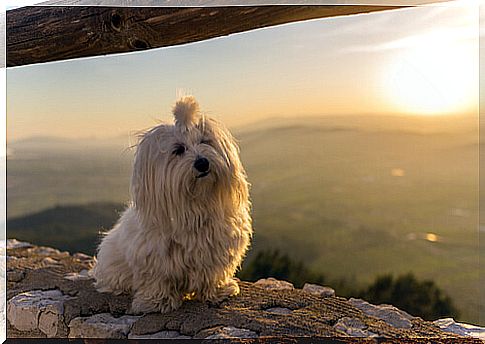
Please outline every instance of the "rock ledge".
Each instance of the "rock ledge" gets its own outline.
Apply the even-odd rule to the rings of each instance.
[[[7,246],[7,333],[9,338],[20,337],[30,337],[164,339],[211,339],[279,337],[306,337],[373,338],[386,338],[398,342],[403,339],[443,342],[482,342],[476,339],[440,330],[456,328],[449,321],[445,324],[427,322],[389,305],[376,306],[357,299],[348,300],[337,296],[331,288],[307,284],[303,290],[294,288],[291,283],[270,278],[253,283],[240,282],[241,294],[217,305],[188,301],[178,310],[167,314],[133,315],[126,313],[131,301],[130,295],[113,295],[96,292],[87,273],[93,262],[93,258],[82,254],[71,255],[52,248],[35,246],[17,241],[8,241]]]

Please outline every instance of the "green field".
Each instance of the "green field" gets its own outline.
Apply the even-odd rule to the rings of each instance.
[[[344,278],[359,286],[369,283],[379,274],[412,272],[420,278],[433,280],[450,295],[461,313],[460,320],[479,323],[478,300],[478,123],[474,119],[459,117],[440,118],[340,116],[332,117],[269,120],[249,127],[234,129],[241,146],[241,155],[251,183],[255,236],[251,255],[260,249],[279,248],[332,279]],[[7,236],[19,236],[28,232],[24,222],[14,219],[59,205],[99,202],[127,202],[132,155],[127,139],[74,141],[48,138],[33,138],[8,144],[12,153],[7,162],[7,212],[10,223],[16,224]],[[94,233],[100,228],[90,228],[90,236],[80,240],[86,228],[95,227],[95,222],[84,222],[87,213],[80,221],[84,226],[72,226],[72,234],[61,228],[54,245],[89,250],[95,245]],[[39,239],[48,236],[30,232]],[[55,236],[57,231],[51,230],[48,235]],[[432,232],[436,237],[425,236]]]

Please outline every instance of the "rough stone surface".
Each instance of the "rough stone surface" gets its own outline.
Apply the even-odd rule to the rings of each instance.
[[[128,335],[128,339],[191,339],[191,337],[189,336],[182,335],[177,331],[159,331],[159,332],[151,334],[141,335],[134,335],[132,334]]]
[[[289,282],[275,279],[276,278],[269,277],[271,278],[261,279],[254,283],[256,284],[255,285],[262,288],[266,290],[293,290],[294,288],[293,284]]]
[[[65,325],[63,320],[64,310],[64,302],[71,297],[64,295],[58,290],[47,290],[49,291],[36,290],[32,291],[19,294],[9,300],[7,304],[7,316],[9,321],[12,326],[21,331],[30,331],[38,329],[48,337],[55,337],[65,334]]]
[[[73,273],[69,273],[64,276],[64,278],[72,281],[87,280],[91,279],[91,277],[89,275],[89,271],[87,270],[82,270],[78,273],[77,272]]]
[[[40,314],[38,325],[38,329],[42,332],[48,337],[52,338],[60,335],[64,333],[66,329],[62,319],[62,315],[59,311],[61,310],[56,310],[55,312],[49,311],[45,311]]]
[[[288,308],[278,307],[274,307],[272,308],[266,309],[266,311],[271,313],[278,314],[288,314],[292,313],[292,310]]]
[[[408,329],[412,328],[413,324],[412,324],[411,320],[416,319],[404,311],[400,310],[393,306],[387,305],[373,305],[363,300],[351,298],[349,301],[352,305],[363,311],[365,314],[373,316],[381,319],[392,326],[397,328]]]
[[[25,274],[24,272],[20,271],[7,271],[7,279],[10,281],[14,282],[18,282],[22,280],[24,278]]]
[[[228,326],[230,327],[222,327],[216,330],[216,333],[213,334],[206,337],[205,339],[220,339],[243,338],[256,338],[258,337],[257,333],[254,332],[250,330]]]
[[[78,253],[80,252],[73,254],[73,258],[81,260],[91,260],[94,259],[90,256],[83,253]]]
[[[306,283],[303,287],[303,291],[311,294],[323,297],[331,297],[335,296],[335,290],[329,287],[322,286],[314,284]]]
[[[72,256],[58,250],[23,244],[12,244],[6,255],[12,258],[7,261],[7,270],[22,273],[24,278],[7,280],[8,319],[7,328],[9,337],[58,337],[149,338],[160,339],[219,338],[292,337],[310,336],[315,337],[369,337],[376,336],[394,339],[429,339],[434,343],[451,343],[463,338],[456,334],[442,331],[437,325],[412,316],[391,306],[375,306],[360,300],[349,300],[339,297],[323,297],[293,287],[291,283],[270,278],[253,283],[239,281],[241,294],[216,304],[187,301],[177,310],[166,314],[154,313],[137,316],[128,315],[128,310],[131,303],[131,295],[125,294],[116,296],[108,293],[98,293],[93,286],[93,281],[87,272],[94,261],[91,257],[83,255]]]
[[[444,331],[452,333],[463,336],[469,336],[481,339],[481,340],[485,341],[485,327],[481,327],[468,324],[454,322],[456,321],[452,318],[447,318],[441,319],[432,322],[439,327]]]
[[[29,243],[25,242],[19,241],[16,239],[8,239],[6,244],[7,250],[12,249],[24,248],[29,247],[33,247],[33,245]]]
[[[72,319],[69,325],[69,338],[107,338],[122,339],[127,338],[133,324],[140,317],[126,315],[116,318],[108,313],[102,313],[87,317],[80,317]]]
[[[335,329],[353,337],[376,337],[377,335],[367,330],[367,326],[363,322],[356,318],[344,317],[338,321],[334,327]]]
[[[49,257],[47,257],[42,260],[42,263],[47,266],[59,264],[60,263],[56,260]]]

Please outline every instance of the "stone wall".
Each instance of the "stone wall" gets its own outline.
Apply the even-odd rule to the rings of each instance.
[[[187,301],[179,310],[166,314],[131,315],[127,311],[131,301],[130,295],[114,295],[96,292],[87,271],[93,263],[93,258],[83,254],[71,254],[51,248],[35,246],[9,239],[7,246],[7,337],[132,338],[159,338],[176,339],[202,338],[211,339],[234,338],[294,337],[388,338],[398,342],[403,339],[443,342],[481,342],[466,335],[471,333],[450,330],[451,323],[433,323],[424,321],[390,305],[372,305],[363,300],[339,298],[331,288],[308,284],[302,289],[295,289],[291,283],[270,278],[253,283],[240,281],[241,295],[216,304]],[[445,329],[454,333],[443,331],[440,326]]]

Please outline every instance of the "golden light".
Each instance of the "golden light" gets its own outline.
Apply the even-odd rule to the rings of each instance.
[[[405,175],[405,170],[401,168],[393,168],[391,171],[391,176],[396,177],[404,177]]]
[[[385,91],[388,103],[398,112],[410,114],[425,115],[460,114],[473,106],[478,100],[478,41],[468,29],[455,31],[443,29],[417,36],[407,38],[396,43],[396,49],[393,60],[388,67],[384,69],[385,77]]]
[[[433,233],[426,233],[425,239],[428,241],[433,242],[437,242],[439,239],[437,235]]]

